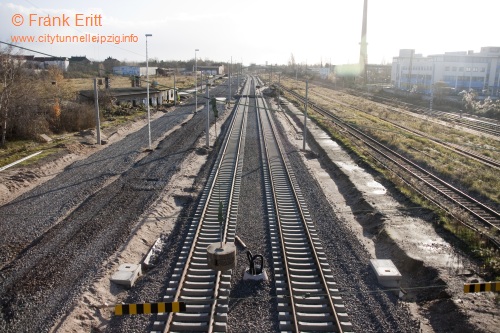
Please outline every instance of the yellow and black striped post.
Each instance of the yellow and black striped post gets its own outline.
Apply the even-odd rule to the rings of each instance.
[[[464,284],[464,293],[468,293],[489,292],[500,292],[500,281],[495,282],[477,283]]]
[[[170,303],[160,302],[158,303],[151,303],[129,304],[119,304],[115,305],[115,315],[119,316],[124,315],[147,314],[159,313],[174,312],[186,312],[186,306],[185,302],[172,302]]]

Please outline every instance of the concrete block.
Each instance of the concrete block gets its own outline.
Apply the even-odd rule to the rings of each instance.
[[[256,281],[267,281],[268,279],[267,273],[264,269],[261,274],[253,275],[249,273],[249,267],[244,273],[243,280],[245,281],[249,280]]]
[[[396,267],[391,260],[387,259],[371,259],[370,262],[371,265],[378,278],[378,282],[382,285],[386,287],[395,288],[399,288],[402,276]]]
[[[127,287],[132,287],[135,283],[139,276],[142,274],[141,265],[131,264],[126,263],[119,266],[118,270],[111,276],[111,281],[117,284],[123,285]]]

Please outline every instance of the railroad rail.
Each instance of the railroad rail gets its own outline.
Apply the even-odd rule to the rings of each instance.
[[[490,120],[475,118],[465,115],[442,111],[436,110],[431,110],[428,108],[420,107],[406,102],[398,101],[398,106],[403,105],[408,109],[408,111],[443,120],[471,129],[487,134],[495,136],[500,136],[500,123],[494,120]],[[376,102],[386,105],[388,104],[393,105],[394,101],[388,98],[367,93],[363,93],[362,96]],[[360,95],[358,93],[354,95]]]
[[[385,121],[391,124],[392,126],[397,127],[405,131],[410,132],[417,135],[428,139],[435,142],[435,143],[453,151],[456,153],[466,157],[474,159],[483,164],[487,166],[492,167],[496,169],[500,169],[500,161],[495,159],[475,152],[460,145],[447,142],[439,139],[417,130],[406,127],[395,122],[390,120],[381,118],[381,120]],[[344,102],[334,101],[339,104],[360,112],[367,113],[366,111],[356,106]],[[316,92],[317,95],[328,100],[333,101],[334,99],[330,97],[320,94]],[[402,111],[394,109],[391,111],[400,112]]]
[[[186,312],[174,313],[160,315],[154,325],[155,332],[178,332],[182,331],[201,332],[226,331],[231,275],[231,271],[218,272],[208,268],[207,251],[208,245],[218,242],[234,242],[243,159],[243,150],[246,127],[246,120],[248,104],[248,97],[242,97],[233,114],[229,129],[214,166],[210,174],[193,219],[184,245],[182,249],[164,298],[164,302],[181,301],[186,302]],[[218,218],[219,202],[223,203],[226,223],[221,238],[220,225]],[[248,84],[245,89],[249,89]]]
[[[340,127],[354,139],[362,141],[366,147],[370,148],[370,154],[375,158],[383,165],[397,174],[411,187],[446,211],[453,215],[457,208],[463,212],[467,212],[470,217],[470,221],[460,220],[463,224],[475,231],[484,234],[498,248],[500,248],[500,213],[475,199],[448,183],[396,152],[354,127],[346,123],[329,111],[312,103],[307,104],[315,111],[332,120],[336,126]],[[300,101],[305,101],[304,97],[293,91],[282,87],[282,89]],[[409,175],[411,181],[407,180]]]
[[[404,104],[408,111],[448,121],[464,127],[495,136],[500,136],[500,122],[492,119],[482,118],[475,118],[464,115],[436,110],[432,110],[409,103],[401,101],[398,101],[396,106],[399,107]],[[360,96],[385,105],[394,105],[394,100],[386,97],[378,96],[369,93],[351,89],[344,89],[341,91],[346,91],[350,94],[356,96]],[[320,82],[315,82],[320,86],[331,89],[335,88],[333,85]]]
[[[261,147],[266,201],[268,213],[273,256],[273,264],[275,272],[275,282],[278,302],[280,330],[290,332],[316,332],[320,331],[335,332],[345,332],[352,331],[352,326],[350,322],[330,268],[314,225],[294,176],[283,153],[274,123],[262,97],[256,94],[259,129],[261,137]]]

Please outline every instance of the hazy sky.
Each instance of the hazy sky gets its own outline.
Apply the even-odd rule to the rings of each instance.
[[[270,63],[286,64],[293,53],[296,62],[341,64],[358,62],[361,31],[363,0],[314,0],[304,1],[178,0],[113,1],[109,0],[62,1],[52,0],[0,0],[0,41],[12,43],[12,36],[32,35],[45,40],[38,42],[17,42],[18,45],[56,56],[86,56],[90,59],[101,60],[111,56],[120,60],[145,61],[145,33],[153,34],[148,39],[148,57],[163,60],[193,60],[196,48],[198,58],[227,61],[261,64]],[[500,0],[459,1],[455,0],[368,0],[368,63],[390,63],[401,48],[411,48],[424,55],[453,51],[480,50],[480,46],[500,46],[499,22],[500,18]],[[106,36],[133,36],[137,42],[110,43],[76,42],[55,42],[51,44],[48,39],[55,36],[77,36],[87,34]],[[33,54],[25,50],[23,54]],[[57,19],[48,19],[48,15]]]

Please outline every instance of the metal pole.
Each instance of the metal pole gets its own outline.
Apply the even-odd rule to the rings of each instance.
[[[195,111],[194,111],[196,114],[197,110],[197,51],[199,51],[199,49],[195,49]]]
[[[306,146],[307,128],[307,116],[308,98],[308,80],[306,80],[306,92],[305,105],[304,120],[303,139],[303,149],[304,151],[306,150]]]
[[[272,83],[273,75],[273,66],[271,63],[270,78],[269,85],[273,84]]]
[[[431,83],[431,89],[430,104],[430,111],[434,110],[433,109],[433,105],[434,93],[434,83]]]
[[[280,109],[280,104],[281,106],[280,101],[280,80],[281,74],[282,73],[278,74],[278,93],[277,91],[278,97],[278,109]]]
[[[500,74],[498,75],[497,88],[497,96],[499,96],[500,94]],[[498,69],[497,70],[498,72]]]
[[[431,88],[430,106],[430,111],[434,110],[433,109],[434,90],[434,81],[435,69],[435,65],[433,62],[433,70],[431,80],[431,85],[430,90]]]
[[[231,60],[229,70],[229,96],[228,100],[230,103],[231,97],[231,73],[232,61],[232,57],[231,55]]]
[[[176,81],[176,76],[174,72],[174,106],[176,105],[177,97]]]
[[[207,99],[206,103],[207,109],[207,119],[206,136],[206,146],[208,150],[210,146],[209,137],[209,125],[210,127],[209,120],[209,114],[210,116],[209,107],[209,100],[210,102],[209,95],[209,90],[207,87]],[[207,86],[208,84],[208,77],[207,79]]]
[[[100,129],[100,119],[99,112],[98,95],[97,82],[97,78],[94,78],[94,87],[95,107],[96,126],[97,144],[99,145],[101,144]]]
[[[147,37],[152,36],[152,34],[146,34],[146,54],[147,80],[147,105],[148,125],[148,148],[151,149],[151,133],[150,114],[149,95],[149,85],[150,87],[149,79],[149,75],[148,56],[148,50]]]

